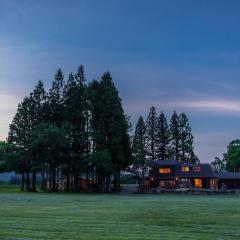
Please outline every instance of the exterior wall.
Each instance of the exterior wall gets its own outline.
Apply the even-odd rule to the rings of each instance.
[[[165,185],[166,188],[189,188],[196,187],[195,184],[195,178],[165,178],[167,177],[162,178],[158,177],[160,178],[154,178],[154,180],[151,180],[150,178],[150,187],[154,187],[154,188],[163,186],[163,182],[167,183]],[[202,183],[202,188],[209,189],[215,189],[217,188],[217,184],[215,181],[215,179],[207,178],[198,178],[196,179],[201,179]]]
[[[220,190],[223,185],[224,183],[226,187],[228,189],[240,189],[240,179],[219,179],[218,183],[218,187]]]
[[[152,167],[149,173],[150,186],[154,187],[165,186],[169,188],[180,188],[178,187],[186,188],[197,187],[207,189],[211,189],[216,190],[217,188],[222,189],[240,189],[240,173],[238,174],[229,172],[227,173],[214,173],[211,168],[209,164],[185,164],[179,163],[175,161],[169,161],[157,160]],[[166,172],[159,172],[159,169],[170,168],[171,172],[170,173]],[[183,168],[189,168],[189,171],[187,171]]]

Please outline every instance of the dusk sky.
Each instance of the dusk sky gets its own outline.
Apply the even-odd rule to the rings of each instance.
[[[183,111],[188,115],[195,139],[194,145],[196,153],[202,162],[209,162],[224,152],[229,141],[240,137],[240,1],[205,0],[200,1],[174,0],[169,1],[153,0],[126,0],[116,1],[112,0],[86,1],[28,1],[0,0],[0,135],[1,139],[7,138],[8,126],[16,110],[19,101],[32,90],[37,81],[41,79],[48,89],[57,68],[61,67],[66,77],[71,71],[75,71],[79,64],[84,64],[88,80],[99,79],[104,71],[109,70],[122,98],[125,111],[131,116],[133,126],[140,115],[147,116],[150,106],[154,105],[158,111],[164,111],[169,119],[174,109],[179,113]]]

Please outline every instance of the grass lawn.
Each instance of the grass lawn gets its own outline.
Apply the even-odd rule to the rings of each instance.
[[[115,194],[110,195],[84,194],[38,193],[28,193],[8,192],[0,191],[0,239],[85,239],[122,239],[222,239],[240,239],[240,196],[191,196],[169,195],[143,195],[133,194],[129,195]]]

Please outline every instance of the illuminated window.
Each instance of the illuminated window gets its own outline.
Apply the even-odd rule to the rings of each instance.
[[[166,181],[159,181],[159,184],[160,188],[166,189],[175,187],[175,181],[168,180]]]
[[[201,168],[200,170],[200,166],[195,166],[194,168],[193,166],[193,171],[196,172],[200,172]]]
[[[171,169],[169,168],[160,168],[159,171],[159,173],[164,174],[171,173]]]
[[[187,166],[183,166],[182,168],[182,172],[189,172],[189,167]]]
[[[195,187],[200,188],[202,188],[202,179],[194,179],[194,183]]]

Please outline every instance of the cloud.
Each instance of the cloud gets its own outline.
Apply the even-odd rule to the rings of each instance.
[[[152,99],[132,99],[131,101],[130,97],[127,101],[124,101],[125,106],[128,111],[133,112],[139,112],[144,111],[150,107],[150,106],[154,106],[158,108],[160,108],[160,110],[181,110],[179,111],[189,110],[193,111],[219,113],[224,115],[227,114],[231,113],[236,114],[240,113],[240,100],[223,100],[225,99],[217,100],[213,99],[203,100],[186,100],[182,101],[180,100],[166,101],[166,99],[158,99],[160,100]]]
[[[18,103],[21,102],[19,101],[21,100],[16,97],[8,95],[0,94],[0,119],[1,117],[0,126],[0,140],[5,140],[6,137],[8,132],[8,127],[7,127],[11,122],[16,111]]]
[[[197,101],[189,101],[176,103],[176,106],[184,107],[186,108],[197,109],[205,111],[212,111],[219,112],[219,111],[224,113],[225,111],[229,112],[240,113],[240,101],[236,100],[237,101],[219,100],[220,101],[214,100],[199,100]]]

